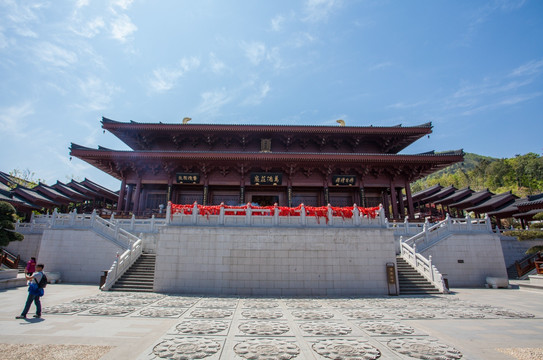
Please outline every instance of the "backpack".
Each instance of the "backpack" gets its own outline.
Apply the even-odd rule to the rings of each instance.
[[[38,288],[40,288],[41,289],[46,287],[47,286],[47,282],[48,282],[47,278],[45,274],[43,274],[40,281],[38,283]]]

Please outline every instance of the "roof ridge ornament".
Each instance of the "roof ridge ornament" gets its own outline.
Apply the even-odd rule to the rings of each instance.
[[[345,125],[345,121],[341,119],[339,119],[335,121],[340,124],[340,126],[344,127]]]
[[[187,124],[188,122],[192,120],[192,119],[188,117],[184,117],[182,121],[182,124]]]

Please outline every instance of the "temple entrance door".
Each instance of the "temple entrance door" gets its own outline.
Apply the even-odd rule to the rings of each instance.
[[[276,203],[279,203],[279,196],[269,195],[252,195],[251,198],[251,203],[253,204],[257,204],[260,206],[272,206]]]

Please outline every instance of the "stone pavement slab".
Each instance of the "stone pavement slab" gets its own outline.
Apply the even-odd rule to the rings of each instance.
[[[394,359],[515,359],[516,351],[502,351],[498,349],[533,349],[542,347],[543,321],[543,292],[514,289],[457,289],[450,295],[407,297],[279,298],[247,297],[211,297],[140,293],[100,292],[96,286],[61,284],[50,284],[42,301],[43,319],[15,320],[26,300],[26,287],[0,291],[0,349],[5,344],[88,345],[112,347],[101,359],[135,359],[144,360],[175,359]]]

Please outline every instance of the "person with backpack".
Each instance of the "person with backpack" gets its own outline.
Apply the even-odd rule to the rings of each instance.
[[[37,272],[30,276],[25,274],[27,280],[29,281],[28,294],[27,300],[23,311],[20,316],[16,316],[16,319],[26,319],[27,314],[30,309],[32,302],[34,302],[36,309],[36,314],[32,317],[37,318],[41,318],[41,306],[40,297],[44,295],[44,289],[47,284],[47,278],[43,272],[44,264],[37,264],[36,267]]]

